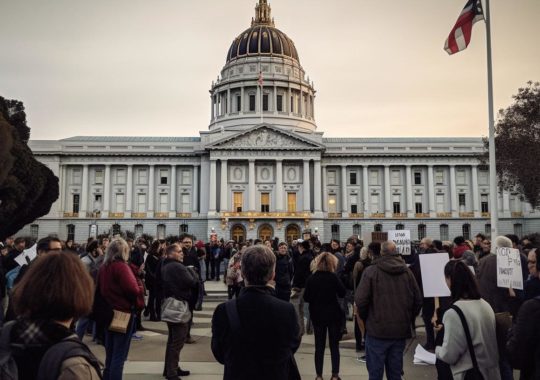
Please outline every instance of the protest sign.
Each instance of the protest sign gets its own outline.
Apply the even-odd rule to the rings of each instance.
[[[33,246],[29,248],[24,251],[25,256],[28,257],[29,260],[32,261],[37,257],[37,244],[34,244]]]
[[[446,252],[442,253],[419,254],[419,256],[424,297],[447,297],[451,295],[445,280],[444,269],[449,260],[448,254]]]
[[[523,290],[523,278],[521,264],[520,253],[518,249],[502,247],[497,249],[497,287],[510,288]]]
[[[401,255],[411,255],[411,239],[409,230],[393,230],[388,232],[388,240],[392,241],[396,244],[397,252]]]

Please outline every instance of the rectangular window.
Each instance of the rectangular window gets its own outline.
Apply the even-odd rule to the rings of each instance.
[[[351,213],[355,214],[358,213],[358,206],[355,204],[351,204],[350,209],[351,207]]]
[[[181,181],[182,185],[190,185],[191,183],[191,171],[189,170],[182,170],[182,177]]]
[[[460,169],[456,171],[456,184],[459,185],[465,185],[466,183],[466,174],[464,169]]]
[[[282,112],[283,110],[283,96],[281,95],[277,95],[277,100],[276,98],[277,104],[277,110],[278,112]]]
[[[449,229],[448,225],[444,224],[443,224],[441,225],[440,226],[440,240],[443,241],[448,241],[449,239]]]
[[[250,94],[249,97],[249,111],[254,112],[255,110],[256,98],[254,94]]]
[[[357,183],[357,172],[350,172],[349,175],[349,184],[352,185],[356,185]]]
[[[379,171],[375,170],[370,170],[370,175],[369,184],[372,185],[379,185]]]
[[[268,94],[264,94],[263,97],[263,111],[268,111],[269,109],[269,96]]]
[[[93,211],[96,212],[100,212],[102,208],[102,195],[100,194],[95,194],[94,201],[94,206]]]
[[[523,236],[523,228],[522,224],[514,224],[514,234],[520,238],[524,237]]]
[[[288,212],[296,212],[296,193],[287,193],[287,208]]]
[[[138,194],[137,197],[137,212],[142,213],[146,212],[146,194]]]
[[[237,95],[236,98],[236,110],[237,112],[241,112],[241,95]]]
[[[160,203],[159,204],[159,212],[168,212],[168,194],[160,194],[159,199]]]
[[[78,194],[73,194],[73,213],[79,213],[80,205],[80,195]]]
[[[401,178],[400,171],[398,170],[392,170],[391,175],[391,185],[395,185],[393,186],[400,185],[401,183]]]
[[[358,202],[358,198],[357,195],[350,195],[349,199],[350,205],[351,214],[352,213],[354,214],[358,212],[358,208],[357,206]]]
[[[340,238],[340,226],[336,224],[335,224],[331,226],[331,233],[332,239],[339,240]]]
[[[371,206],[371,212],[374,213],[379,213],[379,208],[380,204],[379,199],[379,194],[371,194],[370,200]]]
[[[182,194],[181,195],[181,211],[185,213],[187,213],[191,212],[190,198],[190,194],[184,193]]]
[[[120,212],[118,213],[124,212],[124,208],[125,203],[124,198],[124,194],[119,194],[121,193],[117,194],[116,195],[116,212]]]
[[[481,211],[482,213],[486,213],[489,212],[489,198],[487,194],[482,194],[481,197]]]
[[[268,193],[261,193],[261,212],[269,212],[270,208],[270,194]]]
[[[435,181],[436,185],[443,185],[444,183],[444,172],[442,169],[439,169],[435,170]]]
[[[478,173],[478,181],[479,185],[488,185],[489,183],[489,174],[488,170],[479,170]]]
[[[394,195],[393,198],[393,212],[394,214],[398,214],[401,213],[401,207],[400,196],[398,195]]]
[[[293,113],[294,111],[294,99],[292,95],[291,94],[290,103],[290,112]]]
[[[421,195],[415,195],[415,212],[416,214],[420,214],[423,213],[423,200]]]
[[[336,185],[336,171],[334,170],[328,170],[327,177],[328,186],[329,185]]]
[[[337,211],[337,196],[335,195],[329,195],[328,198],[328,212],[331,213],[336,213]]]
[[[147,185],[148,183],[148,174],[147,169],[139,169],[137,173],[137,183],[140,185]]]
[[[444,194],[437,194],[436,197],[436,212],[440,213],[445,212],[445,199]]]
[[[414,185],[421,185],[422,183],[422,173],[420,172],[414,172]]]
[[[36,224],[32,224],[30,227],[30,233],[31,237],[33,240],[37,240],[38,239],[39,231],[39,226]]]
[[[122,185],[126,183],[126,173],[125,169],[117,169],[116,171],[115,184],[120,185]]]
[[[104,174],[102,169],[96,169],[94,175],[94,184],[99,184],[99,185],[103,184],[103,174]]]
[[[460,211],[464,211],[464,210],[466,207],[466,194],[459,194],[459,203]]]
[[[160,169],[159,172],[160,180],[160,184],[163,185],[167,185],[168,183],[168,169]]]
[[[67,226],[67,240],[71,240],[74,241],[75,239],[75,225],[71,224]]]
[[[166,238],[166,226],[162,224],[161,224],[157,226],[157,238],[161,240]]]
[[[233,194],[233,198],[234,208],[235,212],[242,212],[243,206],[243,193],[241,192],[234,192]]]
[[[82,174],[81,169],[73,169],[72,172],[72,184],[81,184]]]

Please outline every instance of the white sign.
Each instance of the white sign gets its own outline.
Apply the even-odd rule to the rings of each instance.
[[[31,248],[27,249],[24,251],[24,255],[31,261],[33,261],[37,256],[37,244],[34,244]]]
[[[93,224],[90,227],[90,237],[95,238],[93,239],[97,238],[97,225]]]
[[[523,290],[523,278],[521,264],[520,253],[518,249],[509,248],[503,247],[505,248],[497,248],[497,287],[510,288]]]
[[[411,239],[409,230],[393,230],[388,232],[388,240],[392,241],[396,244],[397,252],[401,255],[411,255]]]
[[[451,293],[446,283],[444,273],[444,268],[449,260],[449,255],[445,252],[443,253],[438,253],[420,254],[419,256],[424,297],[447,297],[451,295]]]

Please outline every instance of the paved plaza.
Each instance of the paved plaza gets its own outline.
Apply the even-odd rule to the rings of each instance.
[[[221,282],[207,281],[208,300],[203,304],[203,310],[195,313],[195,319],[192,334],[197,343],[185,345],[181,354],[181,368],[191,370],[191,375],[182,379],[197,380],[212,380],[223,379],[223,366],[215,360],[210,349],[211,331],[211,319],[214,309],[226,296],[226,286]],[[143,325],[147,330],[140,333],[145,338],[141,341],[132,341],[130,352],[124,369],[125,379],[162,379],[163,363],[167,338],[167,328],[165,323],[157,322],[143,321]],[[340,377],[344,380],[354,380],[368,379],[366,364],[357,361],[354,346],[354,337],[350,336],[350,340],[345,340],[340,343],[341,363]],[[404,360],[405,379],[436,379],[436,371],[434,366],[413,365],[413,358],[414,350],[418,342],[423,343],[424,337],[423,327],[419,327],[417,331],[417,338],[408,342]],[[314,356],[314,335],[304,335],[301,345],[295,356],[303,379],[315,379]],[[104,361],[104,348],[91,343],[91,339],[85,337],[86,341],[100,360]],[[324,368],[324,378],[328,380],[331,376],[330,353],[327,346]],[[353,332],[352,322],[348,322],[348,331]]]

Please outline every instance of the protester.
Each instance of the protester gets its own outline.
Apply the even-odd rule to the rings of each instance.
[[[419,313],[422,303],[422,298],[414,276],[396,250],[396,245],[392,242],[388,241],[381,244],[382,256],[364,271],[362,278],[355,297],[355,302],[360,316],[366,325],[366,352],[367,368],[371,380],[382,380],[385,369],[388,380],[400,380],[403,368],[403,355],[405,347],[406,339],[411,338],[411,327],[414,319]]]
[[[92,280],[77,256],[64,252],[48,254],[37,259],[29,269],[26,275],[14,289],[13,296],[14,310],[19,317],[10,328],[11,344],[21,348],[12,352],[17,366],[19,379],[36,379],[39,373],[40,366],[50,364],[54,357],[50,348],[57,346],[65,359],[61,363],[60,368],[49,368],[59,380],[78,379],[96,380],[101,378],[99,363],[87,346],[78,339],[69,328],[74,320],[87,314],[91,311],[94,290]],[[70,357],[71,350],[83,352]]]
[[[454,305],[460,309],[464,315],[470,333],[475,356],[480,371],[485,379],[496,380],[501,379],[498,362],[497,341],[496,337],[495,316],[493,310],[488,303],[481,298],[474,276],[466,264],[461,261],[454,263],[450,262],[445,266],[444,273]],[[468,346],[464,327],[458,313],[451,308],[444,313],[443,322],[445,332],[442,346],[436,347],[436,355],[443,361],[449,364],[455,379],[463,379],[467,371],[473,368],[471,356]]]
[[[295,307],[297,314],[298,322],[300,329],[299,331],[300,335],[304,335],[305,331],[304,314],[304,300],[303,295],[306,282],[311,272],[311,263],[313,259],[313,255],[309,241],[302,241],[298,246],[299,257],[296,265],[292,285],[291,301]]]
[[[352,277],[353,285],[354,285],[353,294],[355,294],[361,281],[362,275],[366,268],[370,266],[372,262],[372,253],[368,247],[362,247],[360,251],[360,255],[353,269]],[[356,305],[355,303],[353,308],[354,312],[354,324],[355,344],[356,352],[359,353],[365,349],[365,342],[362,331],[365,327],[362,320],[359,318]],[[358,354],[357,360],[361,361],[362,357]]]
[[[288,380],[290,372],[296,368],[293,355],[300,343],[298,326],[294,308],[291,304],[274,297],[272,288],[268,286],[275,274],[275,254],[264,245],[255,245],[246,250],[242,258],[242,275],[246,285],[238,298],[219,305],[215,310],[212,320],[212,351],[216,359],[225,366],[223,380]]]
[[[329,344],[331,353],[332,369],[332,380],[339,380],[340,359],[339,346],[339,341],[341,337],[342,327],[343,310],[337,300],[345,296],[345,288],[335,273],[338,263],[338,259],[332,253],[324,252],[315,258],[315,263],[316,271],[307,280],[303,298],[309,305],[310,316],[313,323],[315,338],[315,365],[317,380],[322,380],[324,355],[327,332],[329,337]]]
[[[191,336],[191,328],[193,324],[193,312],[195,309],[199,299],[199,292],[203,291],[202,282],[200,276],[200,265],[196,249],[193,246],[193,238],[187,234],[182,234],[179,239],[183,254],[183,262],[184,266],[190,268],[196,276],[197,282],[197,286],[191,290],[190,297],[188,303],[191,313],[191,318],[189,322],[189,326],[187,336],[185,343],[191,344],[196,342]]]
[[[139,286],[133,272],[127,264],[129,257],[129,248],[125,240],[118,238],[108,244],[103,263],[98,274],[98,283],[100,294],[109,304],[113,309],[122,312],[131,314],[126,333],[115,332],[110,330],[105,331],[105,349],[106,357],[104,375],[105,380],[115,380],[122,379],[122,375],[124,364],[128,354],[132,335],[136,322],[136,310],[144,308],[144,292],[143,288]]]
[[[181,248],[178,244],[171,244],[166,249],[166,256],[161,269],[161,274],[164,299],[171,297],[180,301],[184,301],[189,303],[192,298],[192,292],[196,290],[198,286],[198,276],[192,267],[188,268],[183,265],[184,254]],[[174,380],[179,379],[179,376],[188,376],[190,372],[179,367],[179,361],[180,353],[188,336],[189,322],[185,323],[181,323],[167,322],[168,331],[168,335],[163,376],[170,380]]]
[[[150,318],[150,321],[160,321],[161,305],[161,297],[158,293],[156,283],[156,272],[158,264],[162,255],[162,251],[160,248],[160,242],[157,240],[152,242],[145,262],[145,284],[148,291],[148,299],[144,314],[145,316]]]
[[[278,298],[288,302],[290,301],[291,291],[291,283],[294,273],[292,261],[288,253],[288,246],[286,242],[281,242],[278,246],[277,256],[276,260],[275,291]]]
[[[540,272],[538,269],[539,265],[538,248],[533,248],[528,251],[527,256],[527,261],[529,273],[529,277],[524,285],[524,300],[528,300],[540,296]]]

